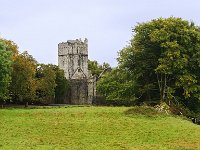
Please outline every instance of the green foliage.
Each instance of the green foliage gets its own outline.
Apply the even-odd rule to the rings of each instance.
[[[54,67],[53,71],[54,69],[56,76],[55,83],[56,81],[55,96],[55,102],[58,103],[64,103],[64,99],[66,99],[68,95],[70,90],[70,86],[69,81],[65,78],[64,74],[64,70],[60,69],[59,68],[59,67],[54,65],[53,67]]]
[[[133,30],[135,34],[134,35],[131,41],[131,45],[123,49],[119,54],[118,60],[121,68],[134,76],[133,80],[137,81],[141,95],[141,99],[150,100],[171,101],[178,97],[186,102],[194,99],[199,101],[200,97],[200,32],[199,28],[193,24],[180,18],[171,17],[166,19],[161,18],[150,21],[150,22],[138,24]]]
[[[145,106],[141,106],[139,107],[135,107],[128,109],[125,113],[126,115],[135,116],[137,117],[141,115],[141,116],[148,117],[153,117],[164,116],[168,115],[166,113],[159,111],[156,109],[152,107]]]
[[[69,93],[70,87],[69,81],[65,78],[63,70],[58,68],[58,66],[49,64],[47,65],[43,64],[39,64],[37,68],[36,79],[37,77],[37,95],[39,102],[46,103],[64,103],[64,101],[67,97]]]
[[[0,37],[0,42],[1,42],[5,43],[6,49],[5,47],[6,51],[10,51],[12,54],[11,53],[12,56],[13,61],[14,60],[18,54],[19,53],[18,48],[18,47],[13,41],[4,39]]]
[[[9,93],[8,88],[10,84],[11,80],[11,75],[12,67],[11,69],[12,61],[12,57],[11,59],[12,53],[6,50],[6,46],[5,42],[1,41],[0,42],[0,102],[3,101],[7,100],[9,97]]]
[[[17,150],[38,149],[59,149],[86,150],[90,149],[101,150],[115,150],[125,149],[129,150],[140,149],[148,150],[163,149],[170,150],[193,149],[199,149],[200,144],[199,137],[200,130],[199,126],[194,124],[190,121],[177,117],[158,115],[158,117],[146,117],[146,115],[138,115],[133,112],[133,115],[126,115],[123,113],[135,108],[119,107],[74,107],[61,108],[41,109],[0,109],[0,116],[1,120],[0,127],[0,149],[13,149]],[[138,108],[136,108],[138,113]]]
[[[102,77],[97,83],[97,91],[102,95],[108,100],[135,100],[136,88],[136,84],[134,81],[130,80],[130,76],[121,70],[117,68],[116,68],[109,72],[102,76]]]
[[[23,53],[18,55],[17,55],[14,61],[13,65],[12,80],[10,88],[10,92],[12,96],[13,101],[29,102],[35,100],[36,88],[35,74],[36,72],[36,62],[31,55],[30,55],[26,52]]]
[[[95,61],[88,60],[88,68],[91,72],[92,76],[93,75],[99,76],[104,70],[104,69],[109,68],[111,68],[109,64],[104,62],[103,65],[98,64],[98,63],[99,62]]]
[[[43,64],[39,64],[37,68],[36,76],[37,80],[37,97],[40,102],[45,103],[53,103],[54,97],[55,97],[56,79],[56,74],[54,70],[53,71],[53,66],[49,64],[47,65]]]
[[[43,65],[45,64],[38,65],[37,61],[30,55],[26,51],[19,55],[18,46],[14,42],[6,39],[0,38],[0,101],[4,101],[9,98],[9,94],[12,98],[12,102],[28,102],[39,101],[45,103],[49,103],[53,102],[54,97],[55,101],[61,104],[66,97],[69,91],[69,83],[64,76],[64,71],[59,69],[56,65]],[[37,96],[35,95],[37,91]]]

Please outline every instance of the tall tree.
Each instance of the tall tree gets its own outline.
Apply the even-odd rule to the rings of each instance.
[[[119,63],[121,68],[126,71],[134,75],[134,80],[136,80],[140,88],[139,89],[142,95],[141,99],[151,100],[156,99],[162,101],[170,101],[174,99],[182,99],[186,103],[192,99],[196,100],[200,99],[200,32],[199,27],[195,26],[194,23],[183,20],[180,18],[171,17],[166,19],[161,18],[150,21],[150,22],[138,24],[133,30],[134,31],[134,35],[131,41],[131,45],[124,49],[120,52]]]
[[[11,76],[12,66],[11,68],[12,62],[12,57],[11,59],[12,53],[8,51],[6,51],[6,46],[5,42],[1,41],[0,42],[0,101],[3,102],[9,98],[9,95],[8,88],[11,81]]]
[[[56,74],[54,70],[53,71],[53,66],[49,64],[47,65],[43,64],[39,64],[37,68],[37,72],[36,76],[37,80],[37,96],[40,102],[45,103],[54,103],[55,94],[56,82]]]
[[[13,101],[20,101],[25,103],[27,107],[28,102],[36,100],[35,99],[36,84],[35,80],[36,66],[36,62],[33,57],[26,52],[24,52],[16,57],[15,61],[14,59],[12,78],[11,88],[11,92],[13,99]]]

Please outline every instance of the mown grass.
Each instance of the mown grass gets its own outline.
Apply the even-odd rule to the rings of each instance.
[[[167,150],[174,149],[172,150],[200,149],[200,126],[194,124],[187,120],[181,118],[168,115],[158,114],[154,117],[139,113],[135,113],[134,108],[122,107],[65,107],[59,108],[46,109],[0,109],[0,149],[9,149],[20,150],[35,149],[76,150],[122,150],[152,150],[156,149]]]

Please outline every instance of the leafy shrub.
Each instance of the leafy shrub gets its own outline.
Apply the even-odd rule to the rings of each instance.
[[[140,115],[148,117],[154,117],[162,115],[166,115],[166,114],[165,112],[161,112],[157,110],[153,107],[145,106],[138,106],[136,107],[132,107],[134,108],[129,109],[124,113],[127,115]]]

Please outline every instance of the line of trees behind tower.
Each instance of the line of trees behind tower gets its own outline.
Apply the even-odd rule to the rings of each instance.
[[[26,51],[22,53],[19,53],[18,46],[12,41],[6,39],[0,38],[0,102],[2,105],[6,103],[23,104],[28,105],[28,103],[37,104],[48,104],[55,103],[60,104],[64,103],[66,99],[70,98],[70,82],[66,79],[64,75],[64,71],[56,65],[50,64],[41,64],[37,62],[35,58]],[[92,75],[99,77],[102,72],[108,68],[111,68],[108,63],[104,63],[101,65],[96,61],[88,60],[88,67]]]
[[[171,109],[182,109],[178,112],[188,111],[200,113],[200,27],[189,21],[179,18],[171,17],[169,18],[160,18],[152,20],[148,22],[137,24],[133,29],[133,35],[129,43],[126,47],[119,51],[117,61],[118,59],[118,66],[103,76],[99,81],[97,86],[98,92],[106,98],[106,100],[115,101],[121,101],[134,102],[138,104],[151,103],[160,104],[164,103],[171,107]]]
[[[7,100],[7,102],[18,103],[16,104],[23,103],[27,105],[29,103],[41,103],[45,104],[52,103],[62,103],[63,100],[68,94],[70,87],[68,80],[64,76],[64,71],[58,68],[58,66],[50,64],[40,64],[26,51],[22,53],[19,53],[18,46],[12,41],[0,38],[0,101],[3,105]]]
[[[118,66],[109,71],[104,71],[108,68],[110,68],[109,64],[100,65],[95,61],[88,61],[88,67],[92,74],[95,75],[100,76],[97,83],[97,92],[107,101],[111,103],[113,101],[119,104],[125,104],[129,106],[133,104],[152,103],[165,103],[173,109],[175,107],[188,110],[195,113],[200,111],[200,27],[195,25],[194,23],[180,18],[171,17],[169,18],[158,18],[145,23],[140,23],[133,28],[133,35],[129,44],[118,53]],[[64,76],[64,72],[54,65],[39,64],[33,57],[26,52],[19,54],[17,45],[11,41],[3,39],[0,39],[0,101],[12,100],[14,102],[30,102],[53,103],[51,102],[62,103],[62,99],[68,94],[70,87],[69,83]]]

